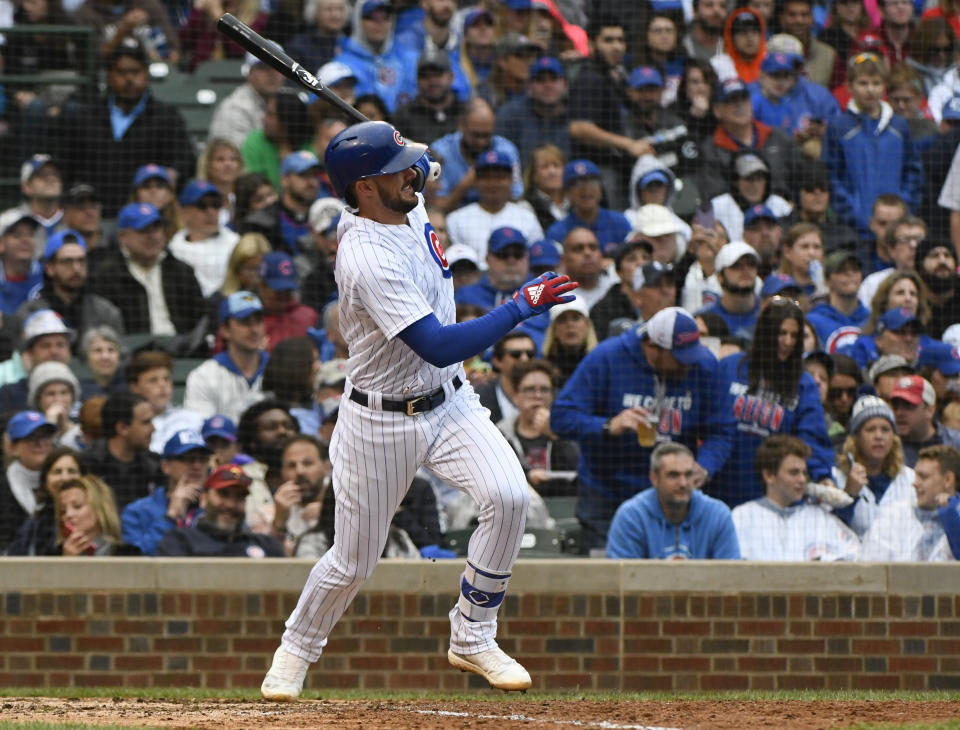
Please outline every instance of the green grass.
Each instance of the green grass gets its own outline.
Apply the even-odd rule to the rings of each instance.
[[[951,721],[934,723],[886,724],[858,724],[850,727],[848,730],[890,730],[894,728],[897,730],[960,730],[960,719]]]

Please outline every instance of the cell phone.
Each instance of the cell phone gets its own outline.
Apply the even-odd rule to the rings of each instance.
[[[715,224],[715,218],[712,207],[708,202],[707,204],[698,208],[694,220],[696,224],[708,230],[713,231]]]

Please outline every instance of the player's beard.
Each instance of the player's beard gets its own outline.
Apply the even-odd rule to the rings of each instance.
[[[394,212],[406,215],[416,208],[419,202],[414,191],[412,194],[412,199],[404,197],[402,191],[397,191],[395,194],[378,184],[381,201],[384,207]]]

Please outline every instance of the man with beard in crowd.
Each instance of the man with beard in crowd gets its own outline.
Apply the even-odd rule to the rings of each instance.
[[[719,300],[697,313],[715,312],[725,320],[732,335],[751,341],[760,310],[759,299],[756,295],[755,285],[760,258],[751,246],[742,241],[733,241],[723,246],[717,254],[715,260],[715,271],[720,282],[723,292]]]
[[[535,148],[546,143],[556,145],[568,159],[570,154],[569,121],[567,102],[568,87],[563,64],[554,57],[542,56],[530,65],[530,78],[526,92],[513,98],[498,110],[496,129],[497,133],[513,141],[517,146],[522,161],[527,165]]]
[[[454,76],[450,59],[445,51],[423,52],[417,66],[417,96],[407,103],[399,106],[393,117],[393,122],[402,135],[410,139],[427,142],[455,132],[464,107],[453,88]]]
[[[670,168],[676,177],[683,177],[694,172],[699,156],[699,147],[691,140],[683,120],[674,113],[663,108],[661,102],[664,86],[664,80],[660,72],[652,66],[642,66],[633,70],[629,77],[626,92],[631,113],[626,121],[627,134],[631,137],[648,141],[654,147],[654,153],[663,164]]]
[[[916,268],[929,291],[929,302],[931,309],[931,318],[929,328],[930,335],[939,339],[947,327],[960,321],[960,278],[957,274],[957,258],[948,243],[929,240],[919,243],[916,252]]]
[[[681,41],[682,46],[690,57],[708,62],[721,52],[722,46],[724,25],[727,13],[727,3],[722,0],[694,0],[693,5],[694,18],[688,32]]]

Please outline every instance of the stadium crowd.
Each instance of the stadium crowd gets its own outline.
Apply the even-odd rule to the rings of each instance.
[[[340,210],[323,166],[327,142],[352,122],[328,102],[308,95],[215,31],[216,18],[229,11],[281,45],[342,99],[427,145],[443,171],[423,192],[438,243],[433,252],[449,268],[460,322],[507,301],[529,276],[557,270],[580,282],[576,300],[524,323],[463,365],[468,378],[522,463],[531,491],[528,529],[559,532],[556,505],[575,501],[574,551],[619,558],[814,560],[954,560],[960,551],[960,8],[954,0],[673,0],[381,0],[174,0],[0,0],[0,168],[19,176],[20,204],[0,213],[0,371],[0,553],[13,555],[320,556],[335,540],[328,445],[348,382],[349,354],[339,330],[335,268]],[[386,557],[455,558],[445,535],[477,525],[474,502],[423,470],[394,518]],[[192,138],[181,110],[152,93],[167,69],[184,73],[235,58],[236,87],[217,104],[204,140]],[[89,53],[103,80],[96,90],[63,79]],[[50,25],[92,28],[90,38],[55,32]]]

